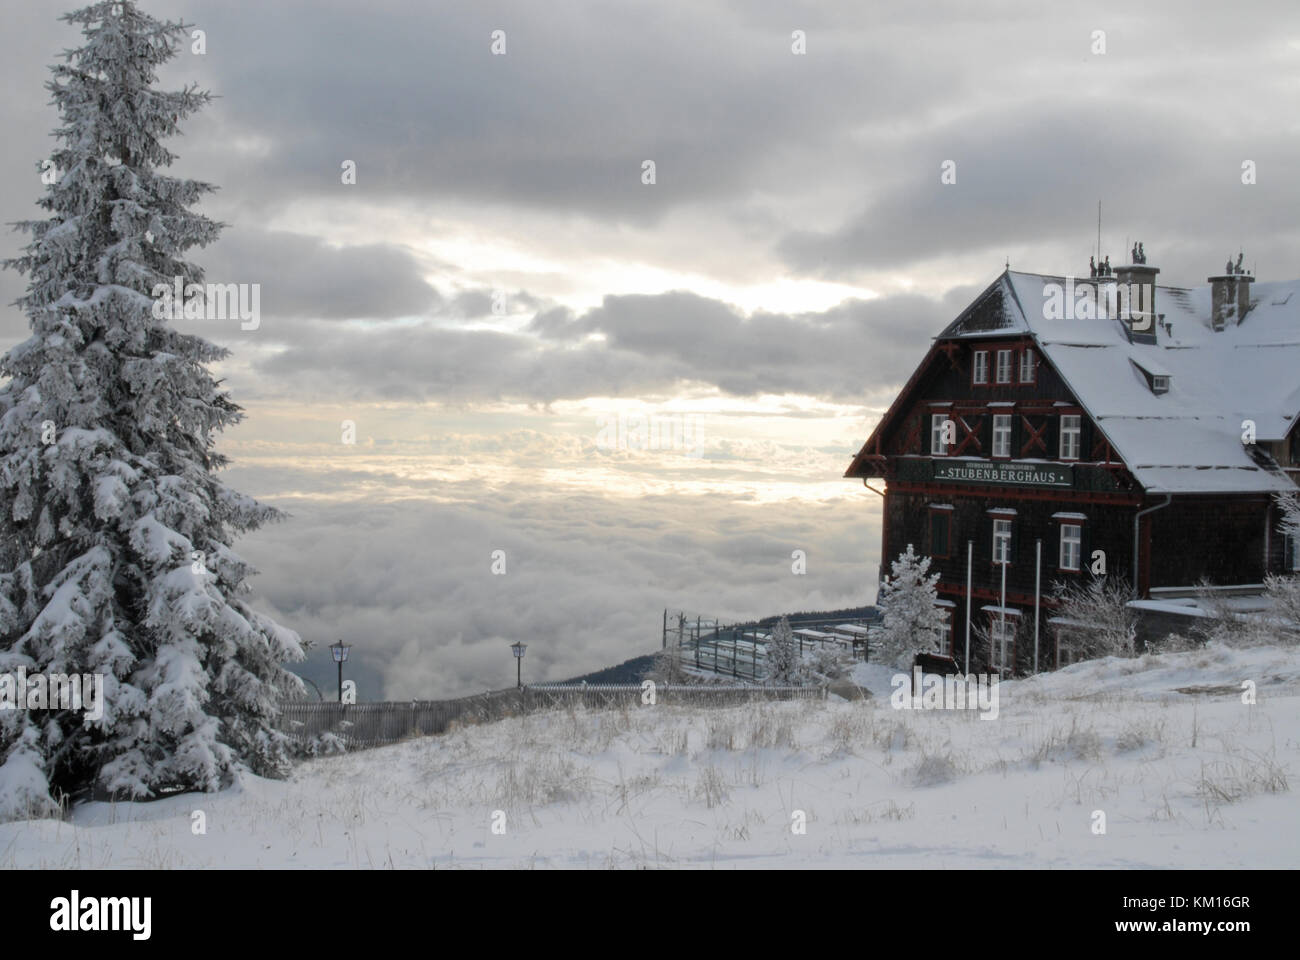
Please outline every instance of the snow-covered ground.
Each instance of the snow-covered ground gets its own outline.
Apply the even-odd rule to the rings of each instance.
[[[219,794],[180,796],[145,804],[81,806],[68,822],[44,821],[0,825],[0,867],[643,867],[1295,867],[1300,865],[1300,803],[1292,789],[1300,756],[1300,651],[1270,647],[1241,650],[1213,647],[1198,652],[1084,663],[1056,673],[1000,686],[998,719],[981,719],[975,711],[896,711],[889,706],[889,670],[864,666],[860,677],[877,692],[875,700],[764,704],[722,709],[657,707],[536,714],[364,752],[305,762],[286,783],[250,778]],[[1243,705],[1241,683],[1255,683],[1257,704]],[[194,833],[194,811],[203,812],[207,833]],[[1098,811],[1105,814],[1105,834],[1094,833]]]

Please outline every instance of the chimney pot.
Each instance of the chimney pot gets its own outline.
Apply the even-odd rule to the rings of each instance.
[[[1230,259],[1228,265],[1233,270],[1227,273],[1207,278],[1211,288],[1212,307],[1211,316],[1213,330],[1223,330],[1229,322],[1240,326],[1249,307],[1249,296],[1250,286],[1255,277],[1234,267]]]

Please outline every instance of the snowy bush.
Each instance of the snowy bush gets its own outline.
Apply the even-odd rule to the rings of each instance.
[[[1268,575],[1265,580],[1266,595],[1272,603],[1272,631],[1274,642],[1292,645],[1300,644],[1300,577]]]
[[[1147,644],[1148,652],[1159,654],[1176,653],[1186,652],[1203,646],[1202,641],[1177,633],[1170,633]]]
[[[1090,659],[1111,656],[1134,657],[1138,616],[1128,605],[1131,598],[1128,584],[1118,577],[1096,576],[1084,583],[1056,583],[1051,594],[1058,605],[1052,616],[1053,626],[1064,641],[1074,646],[1076,659]]]
[[[842,651],[834,648],[820,648],[814,652],[810,658],[806,658],[805,668],[818,678],[825,680],[837,680],[846,677],[853,668],[854,664],[853,658]]]
[[[915,653],[938,653],[940,640],[947,628],[946,614],[936,605],[938,599],[936,586],[940,574],[929,574],[930,558],[916,556],[910,543],[905,552],[891,564],[892,574],[882,582],[876,605],[882,613],[882,625],[873,629],[872,640],[879,645],[881,662],[904,669],[911,668]]]
[[[1208,584],[1200,584],[1197,603],[1203,614],[1192,631],[1195,638],[1203,643],[1212,642],[1234,647],[1249,647],[1275,644],[1294,645],[1300,642],[1300,577],[1268,575],[1265,579],[1265,597],[1270,603],[1268,610],[1245,612],[1233,607],[1230,601],[1210,590]]]

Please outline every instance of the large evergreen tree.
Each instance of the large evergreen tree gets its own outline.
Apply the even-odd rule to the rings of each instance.
[[[189,248],[209,244],[223,226],[189,209],[213,186],[161,174],[175,159],[162,142],[211,97],[193,87],[171,92],[154,89],[158,69],[186,38],[186,25],[151,18],[128,0],[95,3],[62,18],[81,27],[85,45],[65,53],[46,86],[61,117],[51,158],[57,177],[39,201],[49,217],[17,225],[31,237],[20,257],[4,262],[30,281],[18,305],[29,317],[32,335],[0,360],[0,489],[0,671],[101,673],[104,677],[104,716],[92,721],[84,711],[0,710],[0,819],[53,812],[60,798],[94,792],[144,798],[166,788],[214,790],[241,764],[262,775],[283,772],[288,740],[275,729],[276,701],[300,682],[280,664],[303,657],[301,638],[251,609],[242,598],[253,570],[229,548],[234,536],[279,516],[276,511],[228,489],[213,475],[227,460],[214,449],[217,434],[243,415],[206,368],[228,352],[198,336],[184,335],[153,315],[155,285],[203,282],[202,270],[181,258]]]

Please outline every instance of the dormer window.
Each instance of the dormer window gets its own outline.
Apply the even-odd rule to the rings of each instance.
[[[1171,376],[1164,368],[1151,358],[1144,357],[1140,360],[1130,358],[1134,367],[1146,382],[1152,393],[1158,395],[1168,393],[1170,389]]]

